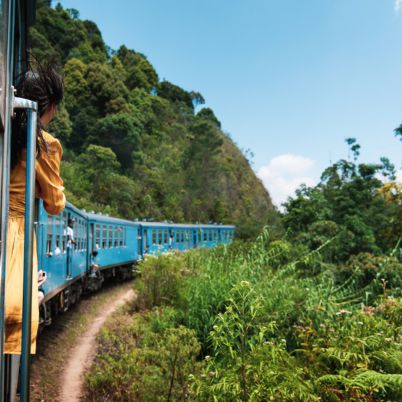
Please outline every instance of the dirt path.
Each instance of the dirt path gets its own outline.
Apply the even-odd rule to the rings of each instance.
[[[86,370],[90,367],[96,352],[96,337],[108,317],[120,306],[133,299],[135,293],[130,289],[113,301],[106,309],[101,311],[97,317],[82,336],[80,337],[76,347],[72,350],[61,379],[60,400],[63,402],[79,402],[82,395],[82,389]]]

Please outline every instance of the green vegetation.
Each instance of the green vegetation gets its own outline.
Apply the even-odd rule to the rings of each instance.
[[[180,222],[220,222],[238,224],[241,237],[249,237],[257,234],[263,226],[277,219],[269,195],[250,167],[247,159],[239,150],[228,135],[223,132],[219,121],[210,108],[199,108],[205,101],[199,92],[185,90],[167,81],[160,81],[157,72],[144,55],[122,45],[119,49],[113,50],[107,47],[95,22],[80,20],[78,10],[64,8],[59,4],[52,8],[49,0],[38,0],[37,21],[30,34],[33,56],[42,63],[48,60],[61,66],[65,80],[66,98],[49,130],[63,142],[64,152],[62,171],[66,186],[68,199],[79,207],[130,219],[142,218]]]
[[[288,200],[282,219],[286,231],[283,236],[266,228],[254,242],[239,242],[212,250],[192,250],[185,254],[174,254],[149,258],[140,264],[140,277],[134,282],[138,297],[131,313],[110,323],[101,336],[99,353],[87,379],[87,400],[194,401],[402,401],[402,295],[401,230],[402,193],[400,184],[394,181],[394,168],[385,157],[378,165],[357,164],[359,146],[354,139],[347,139],[355,158],[353,162],[342,160],[325,170],[320,183],[314,188],[302,187],[294,198]],[[380,173],[389,180],[385,183],[378,179]]]
[[[134,309],[139,312],[115,318],[102,333],[97,359],[88,377],[88,400],[96,401],[107,400],[176,401],[180,400],[221,401],[344,401],[400,401],[402,393],[402,319],[401,278],[402,264],[394,258],[380,258],[369,254],[360,254],[353,263],[338,266],[341,270],[328,267],[319,251],[306,252],[284,240],[271,240],[266,229],[254,244],[237,244],[208,251],[200,250],[148,259],[140,266],[141,275],[134,284],[139,295]],[[365,270],[372,270],[372,276],[366,278],[366,293],[357,288],[351,279]],[[382,275],[388,268],[395,281],[386,281]],[[349,269],[348,279],[343,279]]]

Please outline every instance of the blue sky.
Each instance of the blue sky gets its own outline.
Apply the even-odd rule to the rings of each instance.
[[[402,143],[394,137],[393,131],[402,121],[402,0],[197,0],[62,0],[63,7],[79,9],[81,18],[96,21],[107,44],[116,49],[122,44],[145,54],[155,67],[161,79],[166,79],[186,89],[201,92],[222,123],[223,129],[230,134],[241,149],[249,149],[254,153],[253,168],[262,179],[277,205],[283,201],[303,181],[310,185],[317,181],[323,169],[331,162],[348,156],[344,138],[355,136],[362,147],[360,161],[377,162],[381,156],[387,156],[400,169],[402,158]]]

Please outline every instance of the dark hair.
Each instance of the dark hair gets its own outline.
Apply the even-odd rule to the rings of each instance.
[[[40,153],[42,149],[47,150],[47,143],[43,137],[40,119],[46,111],[50,105],[57,105],[62,101],[64,94],[64,86],[62,78],[52,66],[39,66],[35,69],[31,69],[17,77],[16,88],[16,96],[38,102],[37,140],[37,152]],[[16,109],[12,121],[11,152],[11,168],[15,167],[21,158],[21,152],[26,146],[26,139],[27,115],[25,110]]]

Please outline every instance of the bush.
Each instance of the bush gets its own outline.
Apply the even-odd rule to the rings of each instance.
[[[180,303],[180,290],[182,285],[183,277],[186,271],[185,262],[180,254],[169,254],[156,257],[150,256],[139,264],[140,279],[136,281],[135,288],[137,295],[136,305],[137,309],[150,309],[156,306],[167,305],[174,305]]]
[[[95,364],[87,378],[87,393],[86,400],[95,402],[108,401],[146,401],[150,402],[165,401],[188,401],[191,395],[188,381],[189,375],[197,371],[196,357],[199,352],[200,345],[192,331],[182,326],[170,327],[174,321],[168,318],[161,326],[163,310],[155,310],[144,315],[127,321],[125,325],[120,322],[117,328],[103,332],[100,341],[100,347]],[[166,316],[171,318],[175,315],[168,308]],[[155,322],[159,323],[155,332]]]

